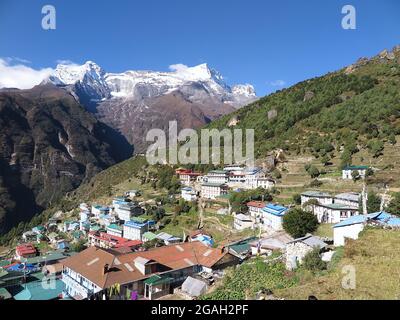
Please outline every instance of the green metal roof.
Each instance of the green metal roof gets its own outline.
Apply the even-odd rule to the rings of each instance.
[[[121,231],[122,229],[122,227],[118,225],[114,224],[110,224],[107,228],[117,230],[117,231]]]
[[[156,239],[157,237],[157,235],[151,232],[145,232],[143,235],[143,237],[151,241],[152,240]]]
[[[163,277],[158,275],[154,275],[144,281],[145,284],[152,285],[157,285],[171,282],[172,278],[168,277]]]
[[[0,297],[1,297],[5,300],[11,299],[12,297],[12,296],[8,291],[6,288],[0,288]]]
[[[221,187],[227,185],[223,183],[203,183],[202,186],[211,187]]]

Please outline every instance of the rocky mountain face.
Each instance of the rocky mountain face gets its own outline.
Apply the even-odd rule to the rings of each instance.
[[[163,129],[168,125],[168,121],[177,120],[179,129],[186,128],[197,128],[221,116],[231,112],[257,99],[254,89],[251,85],[236,85],[231,87],[226,84],[221,74],[204,64],[195,67],[177,66],[175,71],[169,72],[139,71],[129,71],[122,73],[106,73],[103,69],[93,62],[89,61],[82,65],[58,65],[53,75],[48,81],[58,86],[62,86],[74,94],[79,101],[90,111],[96,114],[99,119],[119,131],[134,145],[137,152],[144,152],[146,148],[145,138],[147,131],[153,128]]]
[[[70,93],[51,84],[36,86],[29,90],[5,89],[0,90],[0,234],[6,231],[21,221],[27,221],[43,209],[100,171],[129,157],[133,152],[131,145],[119,133],[95,119],[95,117],[78,104],[76,100]]]

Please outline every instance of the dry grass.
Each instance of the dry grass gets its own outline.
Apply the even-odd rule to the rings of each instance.
[[[287,299],[307,299],[308,296],[313,295],[322,300],[354,300],[377,299],[389,300],[400,299],[400,250],[397,248],[400,240],[400,232],[385,230],[371,229],[365,231],[359,240],[349,242],[345,247],[343,257],[334,269],[326,275],[311,277],[311,279],[300,279],[300,285],[288,289],[284,289],[274,292],[278,296]],[[356,274],[356,290],[347,290],[342,288],[342,279],[346,275],[342,274],[343,266],[355,266]]]

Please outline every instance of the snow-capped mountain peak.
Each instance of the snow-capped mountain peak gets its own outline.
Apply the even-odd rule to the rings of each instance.
[[[184,93],[188,99],[194,101],[203,100],[204,95],[208,95],[225,103],[231,104],[237,108],[256,98],[254,88],[250,85],[236,85],[231,87],[226,84],[222,75],[217,71],[211,68],[205,63],[191,67],[182,64],[178,64],[170,66],[171,72],[141,71],[128,71],[121,73],[107,73],[98,65],[92,61],[87,61],[84,65],[70,64],[58,64],[53,75],[48,80],[56,85],[73,85],[79,88],[80,93],[84,92],[89,100],[96,101],[112,98],[134,99],[132,100],[140,101],[145,98],[158,97],[176,91],[180,91]]]
[[[74,84],[79,81],[83,81],[86,75],[87,76],[93,79],[101,82],[103,80],[105,73],[103,69],[98,65],[94,62],[88,60],[84,65],[70,64],[58,64],[54,72],[54,76],[58,78],[61,82],[67,85]]]

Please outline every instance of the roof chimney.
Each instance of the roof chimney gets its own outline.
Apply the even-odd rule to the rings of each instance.
[[[107,274],[109,270],[109,265],[107,264],[105,264],[103,270],[103,275]]]

